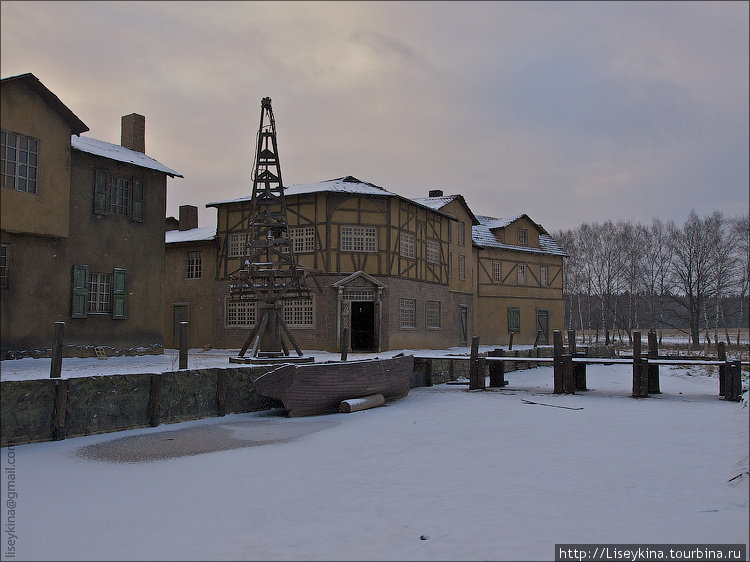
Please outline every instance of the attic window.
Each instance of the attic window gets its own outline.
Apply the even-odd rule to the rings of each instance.
[[[527,245],[528,243],[528,230],[524,228],[519,228],[518,231],[518,243],[520,244]]]
[[[19,134],[12,133],[2,130],[0,147],[1,153],[0,161],[2,182],[2,188],[31,193],[37,193],[38,161],[39,140]]]

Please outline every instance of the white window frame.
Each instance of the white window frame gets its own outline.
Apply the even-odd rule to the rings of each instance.
[[[400,329],[416,329],[416,299],[410,299],[402,298],[400,300],[399,307]]]
[[[544,265],[540,267],[540,285],[543,287],[549,287],[549,266]]]
[[[200,279],[202,275],[202,251],[188,251],[186,257],[186,279]]]
[[[459,221],[458,224],[458,245],[463,246],[465,246],[465,233],[466,223],[463,221]]]
[[[304,298],[292,299],[284,301],[282,313],[284,321],[289,327],[300,328],[314,328],[315,308],[313,297],[302,297]]]
[[[408,258],[416,258],[415,243],[415,236],[413,233],[405,232],[401,232],[399,236],[399,250],[401,257]]]
[[[0,134],[0,186],[4,189],[34,194],[38,193],[39,173],[39,157],[40,139],[8,131],[2,130]]]
[[[3,244],[0,247],[0,289],[8,289],[9,285],[8,280],[8,267],[9,245]]]
[[[458,270],[459,280],[466,280],[466,263],[465,255],[460,254],[458,260]]]
[[[440,249],[439,244],[436,240],[428,239],[426,242],[426,260],[428,263],[439,264],[440,262]]]
[[[492,276],[493,282],[498,283],[502,283],[502,260],[492,260]]]
[[[305,226],[289,227],[289,236],[292,246],[294,254],[314,252],[315,248],[315,225],[307,225]]]
[[[453,277],[453,253],[450,249],[448,252],[448,279],[452,279]]]
[[[225,327],[229,328],[236,327],[245,328],[254,326],[257,319],[257,302],[245,300],[238,300],[227,298],[225,305]]]
[[[526,264],[520,264],[520,262],[517,266],[517,281],[518,285],[527,285],[527,277]]]
[[[425,325],[426,329],[441,329],[441,302],[433,300],[425,300]]]
[[[87,310],[88,314],[107,314],[112,312],[112,301],[111,297],[112,283],[112,273],[89,272],[88,281],[88,299]]]
[[[234,258],[243,257],[245,254],[245,248],[247,241],[247,233],[239,232],[228,233],[228,242],[227,257]]]
[[[363,252],[372,253],[377,252],[377,227],[365,226],[342,226],[340,234],[340,245],[341,251],[356,252]]]
[[[525,228],[518,228],[517,232],[518,234],[518,243],[521,245],[528,245],[528,230]]]

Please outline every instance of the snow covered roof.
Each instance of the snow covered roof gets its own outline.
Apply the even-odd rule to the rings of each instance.
[[[518,216],[499,218],[484,216],[476,216],[481,224],[472,226],[472,240],[475,245],[479,247],[498,248],[522,252],[555,255],[566,257],[567,253],[562,248],[540,225],[534,223],[539,229],[540,233],[539,238],[540,244],[540,248],[502,243],[490,229],[506,227],[522,217],[527,216],[523,214]]]
[[[141,167],[163,172],[173,177],[183,177],[182,175],[145,154],[119,145],[113,144],[87,137],[71,135],[71,146],[73,149],[118,161],[133,164]]]
[[[479,224],[477,217],[469,207],[462,195],[458,194],[456,195],[427,197],[425,198],[418,198],[412,199],[413,202],[430,208],[434,210],[439,211],[448,204],[453,201],[458,200],[472,220],[472,224]]]
[[[216,226],[210,227],[201,227],[182,231],[178,230],[170,230],[165,232],[165,243],[170,244],[170,243],[189,242],[214,240],[216,236]]]

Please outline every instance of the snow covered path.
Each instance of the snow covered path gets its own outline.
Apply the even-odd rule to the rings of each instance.
[[[587,392],[574,395],[551,395],[551,367],[508,373],[509,386],[502,390],[466,391],[467,386],[440,385],[412,390],[406,398],[379,408],[354,413],[289,419],[261,412],[2,449],[2,466],[7,467],[10,452],[14,455],[16,502],[16,559],[329,560],[554,560],[554,543],[748,543],[748,406],[717,399],[717,378],[662,367],[662,395],[645,399],[630,399],[631,376],[628,366],[589,366]],[[190,432],[169,433],[179,429],[219,425],[250,446],[264,424],[290,440],[149,462],[119,463],[82,459],[82,447],[145,434],[190,440]],[[4,519],[8,484],[3,470],[2,494]]]

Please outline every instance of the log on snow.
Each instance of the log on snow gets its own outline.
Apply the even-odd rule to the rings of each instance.
[[[381,394],[374,394],[361,398],[349,399],[342,401],[339,407],[339,412],[345,413],[349,413],[381,406],[385,404],[385,397]]]

